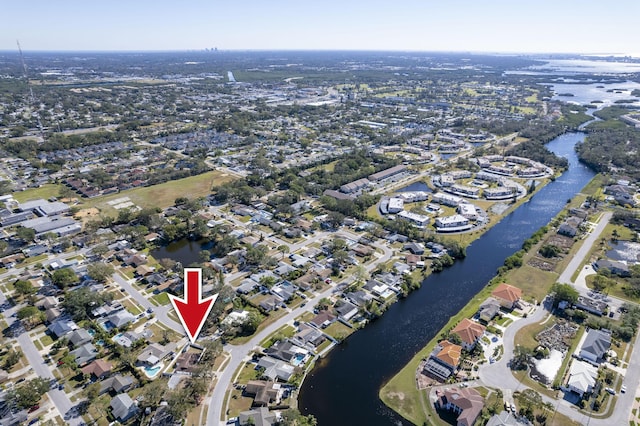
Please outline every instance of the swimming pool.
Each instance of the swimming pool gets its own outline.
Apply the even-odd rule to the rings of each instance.
[[[291,364],[295,366],[299,366],[303,361],[305,359],[306,355],[301,353],[298,353],[292,358],[291,363]]]
[[[162,368],[164,366],[161,364],[151,367],[147,366],[143,368],[145,373],[149,378],[152,378],[156,376]]]

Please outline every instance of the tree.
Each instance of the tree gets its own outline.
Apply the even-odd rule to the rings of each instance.
[[[282,421],[279,423],[283,426],[317,426],[317,422],[316,418],[312,415],[305,416],[301,414],[299,410],[292,408],[282,411]]]
[[[552,286],[551,292],[552,292],[554,296],[554,304],[556,305],[561,301],[566,301],[572,304],[576,302],[578,298],[579,294],[577,290],[572,286],[568,284],[556,283]]]
[[[525,389],[516,396],[518,402],[521,410],[527,418],[532,418],[533,412],[538,408],[542,406],[542,398],[539,393],[532,389]]]
[[[144,386],[141,394],[144,398],[140,401],[140,405],[142,409],[148,408],[154,409],[159,406],[165,393],[167,388],[167,384],[165,380],[159,378]]]
[[[211,253],[209,250],[203,249],[205,250],[201,250],[199,254],[199,258],[201,262],[207,262],[211,260]]]
[[[87,270],[89,276],[99,282],[103,282],[114,273],[114,269],[112,265],[102,262],[92,263],[92,264],[88,265]]]
[[[290,252],[290,248],[288,245],[284,244],[279,246],[278,245],[277,250],[282,254],[281,258],[283,258],[285,253],[289,253]]]
[[[331,306],[331,302],[328,298],[324,297],[326,298],[321,298],[315,306],[316,309],[321,310],[327,310]]]
[[[19,227],[17,231],[16,232],[16,236],[20,239],[26,242],[30,242],[35,240],[35,230],[34,230],[30,228],[23,227]]]
[[[91,292],[87,287],[83,287],[74,291],[66,292],[65,299],[62,304],[66,312],[72,316],[76,320],[88,319],[90,313],[94,308],[112,300],[113,300],[113,294],[107,292],[101,293]]]
[[[29,281],[21,280],[19,280],[14,283],[14,287],[16,292],[21,295],[28,295],[35,294],[37,290],[35,287],[33,287]]]
[[[521,370],[526,369],[530,358],[534,352],[532,350],[523,346],[517,345],[514,350],[513,357],[511,360],[510,365],[511,369],[516,370]]]
[[[54,272],[51,277],[54,284],[60,288],[63,289],[74,283],[78,282],[78,278],[71,268],[63,268],[55,271]]]
[[[41,397],[49,390],[49,380],[42,378],[35,378],[37,379],[30,380],[26,382],[21,386],[11,391],[8,398],[16,403],[17,406],[24,409],[35,406],[39,402]]]
[[[88,385],[85,389],[85,393],[87,397],[87,399],[90,404],[94,402],[97,398],[99,395],[100,388],[100,384],[98,383],[93,383]]]
[[[18,363],[22,355],[22,352],[18,350],[10,349],[7,353],[5,359],[3,367],[4,370],[9,371],[12,367]]]

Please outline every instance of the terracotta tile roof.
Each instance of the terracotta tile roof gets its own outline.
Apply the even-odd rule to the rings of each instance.
[[[457,367],[459,363],[461,351],[461,346],[452,343],[446,340],[444,340],[438,343],[441,349],[436,356],[439,360],[450,366]]]
[[[498,285],[492,293],[493,296],[509,301],[513,303],[520,299],[522,296],[522,290],[518,288],[505,283],[501,283],[503,284]]]
[[[458,335],[462,341],[470,345],[474,344],[485,332],[485,327],[480,324],[465,318],[454,328],[451,332]]]

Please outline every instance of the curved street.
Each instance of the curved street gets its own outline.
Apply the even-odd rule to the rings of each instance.
[[[553,399],[541,394],[543,401],[552,404],[556,411],[583,425],[606,426],[627,424],[634,400],[636,392],[640,383],[640,354],[635,349],[632,353],[626,373],[623,379],[623,384],[631,391],[618,394],[613,413],[605,418],[594,417],[579,411],[575,405],[563,399]],[[512,392],[519,391],[528,388],[513,376],[508,363],[513,358],[515,334],[525,326],[543,321],[546,316],[550,314],[550,299],[546,298],[534,313],[525,318],[517,320],[506,328],[503,338],[504,353],[501,359],[493,364],[484,364],[480,366],[478,373],[482,383],[488,386]],[[599,238],[612,216],[612,212],[605,212],[594,229],[588,236],[558,279],[559,282],[574,285],[581,295],[586,295],[589,291],[584,280],[585,272],[581,271],[576,283],[571,282],[571,278],[575,272],[581,265],[593,245]],[[640,343],[640,333],[637,333],[632,347],[637,348]],[[623,302],[612,298],[614,304]]]

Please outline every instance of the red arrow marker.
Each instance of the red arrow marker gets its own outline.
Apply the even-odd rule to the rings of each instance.
[[[202,268],[185,268],[184,271],[185,282],[184,287],[184,300],[173,295],[169,295],[170,300],[188,336],[192,343],[194,344],[213,306],[218,294],[211,296],[206,299],[201,299],[202,281]]]

